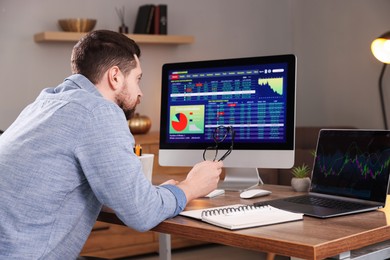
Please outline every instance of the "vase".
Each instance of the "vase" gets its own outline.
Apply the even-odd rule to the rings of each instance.
[[[294,177],[291,180],[291,185],[294,190],[298,192],[305,192],[309,191],[309,189],[311,181],[309,177],[302,178],[298,178]]]
[[[128,124],[132,134],[145,134],[149,131],[151,127],[151,123],[152,123],[150,118],[144,115],[139,115],[141,114],[137,113],[129,120],[128,119]]]

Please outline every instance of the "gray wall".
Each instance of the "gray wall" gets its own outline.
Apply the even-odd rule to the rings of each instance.
[[[143,53],[141,61],[144,73],[142,84],[144,98],[137,111],[150,117],[153,123],[152,130],[159,130],[160,81],[162,64],[167,62],[293,53],[298,56],[297,126],[313,125],[318,126],[348,125],[364,128],[383,128],[377,83],[382,64],[373,57],[370,51],[370,44],[374,38],[390,29],[390,1],[382,0],[369,1],[365,0],[275,0],[184,0],[180,1],[168,0],[163,1],[119,0],[0,0],[0,129],[6,129],[14,120],[23,108],[35,98],[42,88],[55,86],[70,74],[69,61],[73,43],[35,43],[32,36],[38,32],[59,30],[56,22],[58,18],[75,17],[90,17],[99,20],[95,29],[106,29],[117,30],[119,23],[114,7],[126,6],[126,23],[132,31],[138,6],[147,3],[168,3],[168,34],[194,35],[196,43],[189,45],[167,46],[141,44]],[[386,99],[390,101],[390,89],[386,93]],[[390,84],[386,76],[384,85]]]

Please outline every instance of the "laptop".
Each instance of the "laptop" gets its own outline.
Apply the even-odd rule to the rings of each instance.
[[[323,129],[319,132],[311,179],[311,185],[308,193],[303,195],[255,203],[255,206],[267,204],[282,209],[294,212],[302,213],[306,215],[321,218],[326,218],[374,210],[384,207],[388,191],[389,181],[390,151],[390,131],[384,130],[347,130]]]

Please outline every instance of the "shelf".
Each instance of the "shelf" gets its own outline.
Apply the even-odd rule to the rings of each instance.
[[[194,36],[172,35],[158,35],[136,34],[125,34],[130,38],[140,44],[190,44],[194,42]],[[39,43],[44,42],[76,42],[87,33],[67,32],[41,32],[34,35],[34,40]]]

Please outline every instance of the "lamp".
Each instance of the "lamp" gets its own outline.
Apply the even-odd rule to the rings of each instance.
[[[384,101],[383,94],[382,81],[383,77],[386,67],[390,62],[390,31],[389,31],[380,36],[372,42],[371,46],[371,50],[374,56],[380,61],[384,64],[381,71],[379,79],[379,90],[380,94],[382,111],[385,129],[388,129],[387,119]]]

